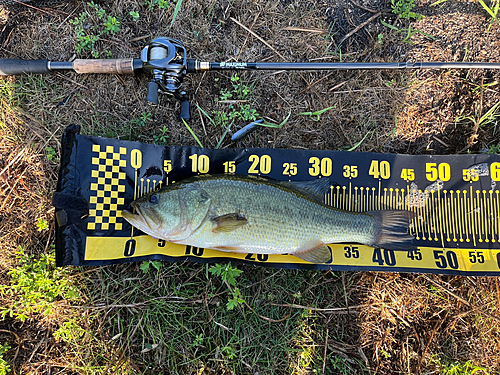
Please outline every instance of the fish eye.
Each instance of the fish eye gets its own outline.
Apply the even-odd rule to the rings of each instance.
[[[149,201],[149,203],[153,204],[157,204],[159,202],[159,198],[157,194],[152,194],[154,195],[151,195],[148,201]]]

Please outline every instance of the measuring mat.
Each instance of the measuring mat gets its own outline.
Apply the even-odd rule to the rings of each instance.
[[[78,126],[70,126],[65,131],[62,142],[61,168],[53,203],[56,208],[56,265],[99,265],[156,259],[170,261],[224,262],[235,261],[279,268],[388,271],[500,276],[500,198],[497,184],[500,179],[500,155],[474,155],[420,156],[353,152],[246,148],[216,150],[185,146],[161,146],[80,135]],[[205,174],[231,173],[263,176],[282,181],[307,181],[323,178],[330,180],[330,191],[325,196],[325,203],[339,209],[359,212],[384,209],[409,210],[415,214],[410,226],[410,233],[415,237],[418,251],[397,251],[374,248],[358,244],[330,244],[331,258],[328,263],[320,264],[309,263],[291,255],[238,254],[169,243],[149,236],[134,228],[122,218],[122,209],[129,209],[131,201],[153,190],[191,176]]]

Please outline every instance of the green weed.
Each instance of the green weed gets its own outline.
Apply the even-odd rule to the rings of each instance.
[[[250,97],[253,90],[253,86],[249,86],[243,83],[238,75],[235,74],[231,77],[232,89],[221,89],[219,99],[220,102],[231,101],[236,101],[228,106],[228,110],[220,111],[214,111],[213,114],[215,124],[225,127],[237,120],[245,122],[249,122],[257,120],[260,116],[255,109],[251,108],[251,104],[245,103]]]
[[[164,10],[169,8],[170,6],[170,2],[167,0],[145,0],[143,3],[143,4],[148,6],[149,11],[153,11],[155,8],[156,5],[159,8],[157,9],[162,9]]]
[[[238,304],[243,303],[245,302],[240,292],[239,288],[235,287],[234,290],[231,291],[232,296],[233,297],[229,299],[226,305],[227,310],[231,310],[235,308]]]
[[[381,33],[379,34],[378,34],[377,38],[377,42],[379,45],[383,45],[384,44],[383,41],[383,34]]]
[[[4,354],[12,348],[6,343],[2,344],[4,345],[0,345],[0,375],[5,375],[9,372],[11,371],[10,365],[7,362],[3,357]]]
[[[48,221],[42,218],[38,218],[37,223],[37,225],[36,223],[39,232],[46,230],[49,230],[50,225]]]
[[[239,288],[236,287],[236,278],[240,276],[243,271],[239,270],[235,267],[232,267],[230,263],[222,265],[223,264],[217,264],[209,268],[208,271],[214,275],[221,277],[223,282],[227,283],[231,293],[232,297],[228,301],[226,305],[227,310],[231,310],[235,308],[239,303],[243,303],[245,302],[240,292]]]
[[[175,20],[180,10],[182,4],[182,0],[177,0],[176,6],[175,6],[171,21],[170,28],[172,27]]]
[[[447,1],[448,0],[437,0],[437,1],[431,4],[430,6],[436,6]]]
[[[10,285],[0,285],[0,294],[9,296],[11,301],[9,306],[0,308],[0,315],[3,319],[8,315],[24,322],[26,319],[34,317],[35,314],[49,315],[52,313],[53,303],[58,300],[63,299],[75,300],[79,299],[79,293],[77,288],[73,284],[72,280],[68,278],[68,269],[55,268],[55,262],[54,249],[52,245],[51,251],[47,254],[43,254],[40,259],[36,259],[31,255],[25,254],[22,248],[16,253],[16,257],[19,263],[18,267],[11,269],[8,273],[11,279]]]
[[[306,112],[298,113],[297,115],[309,116],[310,119],[314,121],[320,121],[321,117],[321,113],[322,114],[327,111],[332,109],[336,107],[329,107],[313,112]]]
[[[401,41],[411,44],[415,44],[409,40],[411,37],[417,34],[421,34],[431,39],[436,40],[436,38],[431,35],[416,29],[412,29],[411,24],[406,28],[399,29],[396,27],[381,20],[381,24],[393,30],[397,33],[401,32],[405,32],[407,34],[405,38]]]
[[[231,286],[236,286],[236,278],[240,276],[243,271],[231,266],[231,262],[226,264],[216,264],[210,267],[208,271],[214,275],[221,277],[223,282],[227,282]]]
[[[133,126],[137,126],[142,127],[146,126],[147,122],[151,121],[152,117],[151,113],[146,112],[142,112],[140,116],[129,121],[129,125]]]
[[[50,146],[46,146],[45,148],[47,159],[51,161],[56,161],[57,159],[57,154],[55,150],[51,147]]]
[[[499,154],[500,152],[500,142],[499,144],[491,146],[489,148],[486,153],[489,154]]]
[[[160,133],[159,135],[153,135],[153,139],[155,143],[155,144],[162,145],[167,145],[169,136],[168,133],[169,133],[169,129],[164,125],[163,127],[159,129]]]
[[[78,42],[75,46],[76,52],[80,54],[89,51],[94,58],[99,58],[99,53],[96,46],[96,44],[103,34],[111,34],[120,31],[120,22],[116,17],[108,15],[106,20],[104,21],[106,14],[105,10],[93,2],[86,3],[86,10],[73,19],[69,21],[75,28],[75,32]]]
[[[162,266],[162,262],[160,261],[155,260],[151,261],[145,261],[140,264],[140,269],[143,273],[147,274],[150,270],[150,266],[154,266],[152,267],[156,269],[156,271],[159,271]]]
[[[129,13],[132,18],[133,21],[136,22],[139,20],[140,16],[138,12],[136,11],[130,11]]]
[[[411,19],[415,19],[419,20],[423,18],[423,16],[419,14],[412,11],[415,6],[414,0],[391,0],[391,6],[393,13],[397,15],[401,18],[409,20]]]
[[[203,146],[196,134],[194,132],[184,119],[182,119],[182,121],[188,130],[197,142],[202,149],[203,147]]]
[[[475,129],[479,129],[481,127],[491,123],[497,123],[498,120],[496,119],[500,117],[500,101],[494,105],[482,116],[477,110],[474,115],[460,116],[455,119],[456,123],[467,119],[470,123],[474,124]]]
[[[108,16],[108,18],[106,22],[104,24],[105,28],[104,33],[109,34],[120,31],[120,26],[119,28],[120,22],[115,18],[117,17]]]
[[[474,365],[470,359],[468,362],[462,363],[457,362],[451,363],[446,364],[442,370],[441,375],[472,375],[481,370],[481,374],[488,375],[490,374],[486,370],[486,368]]]
[[[85,330],[79,325],[77,319],[73,318],[62,323],[59,329],[54,332],[54,339],[61,340],[68,343],[73,343],[77,342],[85,334]]]
[[[334,356],[330,358],[330,369],[335,371],[336,374],[345,375],[349,375],[353,373],[352,369],[348,362],[345,358],[337,356]]]
[[[410,41],[410,38],[415,35],[417,34],[421,34],[431,39],[436,40],[436,38],[432,36],[431,35],[416,29],[412,29],[411,24],[410,24],[407,29],[401,29],[396,32],[406,32],[406,36],[402,41],[413,45],[414,43]]]

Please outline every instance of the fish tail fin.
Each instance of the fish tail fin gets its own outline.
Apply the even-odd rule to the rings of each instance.
[[[382,248],[390,250],[396,250],[407,251],[416,250],[417,248],[414,242],[415,240],[413,236],[409,235],[408,231],[410,222],[414,218],[413,212],[401,210],[378,210],[374,211],[368,211],[367,213],[375,218],[377,223],[378,229],[373,242],[370,246],[378,248]]]

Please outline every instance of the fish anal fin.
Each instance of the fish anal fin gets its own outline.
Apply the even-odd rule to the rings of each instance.
[[[322,243],[317,246],[303,251],[299,251],[291,254],[305,261],[312,263],[327,263],[331,262],[332,258],[332,254],[330,249],[326,244]]]
[[[240,213],[231,213],[212,218],[211,220],[215,225],[212,232],[229,232],[237,229],[247,224],[248,220]]]

